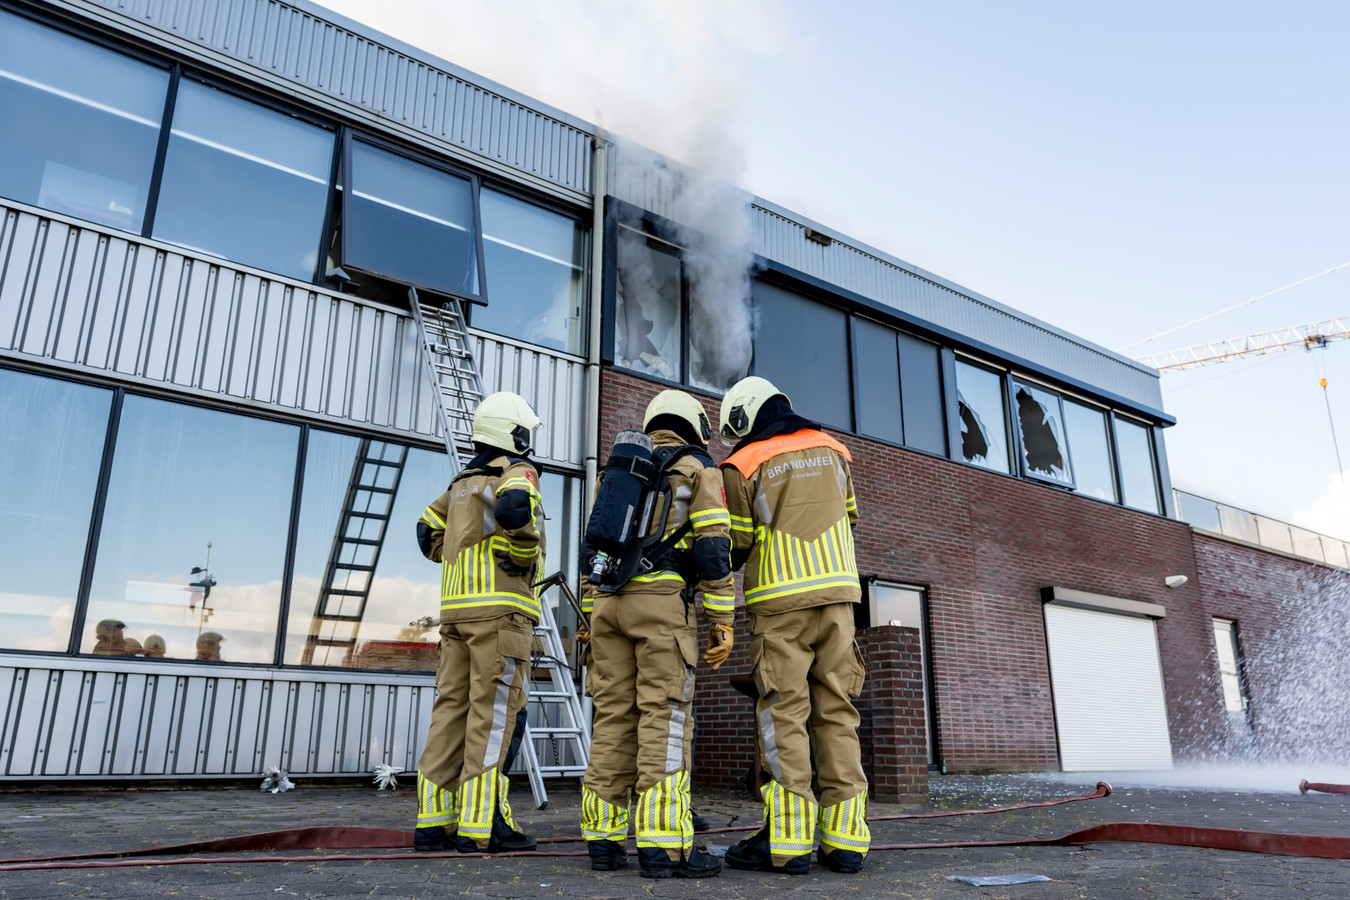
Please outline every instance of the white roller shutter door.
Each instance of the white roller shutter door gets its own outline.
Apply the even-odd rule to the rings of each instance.
[[[1173,766],[1155,623],[1153,619],[1052,604],[1043,606],[1062,768],[1066,771],[1167,769]]]

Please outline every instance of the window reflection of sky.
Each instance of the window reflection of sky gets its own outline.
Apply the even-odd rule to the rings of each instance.
[[[965,448],[963,455],[966,461],[999,471],[1009,472],[1002,379],[1000,375],[957,360],[956,373],[959,410],[961,414],[962,443]]]
[[[24,425],[0,429],[0,564],[0,645],[28,650],[63,651],[67,646],[113,392],[0,368],[0,421]]]
[[[215,631],[225,636],[223,658],[232,662],[272,662],[299,433],[299,427],[131,395],[124,402],[81,649],[87,653],[93,646],[96,623],[110,617],[126,623],[126,635],[141,641],[151,632],[165,637],[169,657],[194,658],[198,632]],[[173,589],[198,579],[190,570],[206,565],[210,541],[210,575],[217,581],[206,604],[189,607],[190,591],[178,599]],[[158,586],[152,589],[132,585],[138,582]]]

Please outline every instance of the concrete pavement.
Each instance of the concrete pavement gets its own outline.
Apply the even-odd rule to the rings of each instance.
[[[1142,844],[1103,843],[1079,847],[1033,847],[875,851],[860,875],[837,875],[814,865],[810,875],[797,878],[724,869],[721,878],[697,882],[640,879],[635,866],[615,873],[591,873],[585,858],[451,858],[130,867],[109,869],[0,872],[0,900],[58,897],[173,897],[177,898],[330,897],[425,898],[444,896],[622,898],[634,896],[669,897],[768,898],[786,890],[829,898],[863,897],[983,900],[987,898],[1262,898],[1350,898],[1350,863]],[[0,794],[0,855],[6,857],[136,848],[302,826],[345,824],[408,828],[416,815],[413,791],[378,792],[371,786],[313,786],[300,779],[296,789],[276,796],[249,788],[183,787],[174,789],[16,790]],[[873,844],[1052,837],[1100,822],[1137,821],[1350,836],[1350,796],[1299,794],[1292,783],[1287,792],[1119,786],[1109,798],[996,814],[874,823]],[[1090,793],[1096,783],[1059,776],[933,776],[933,809],[984,807]],[[512,792],[518,822],[535,836],[576,835],[579,793],[574,784],[556,784],[547,810],[535,810],[526,790]],[[761,808],[739,794],[696,792],[695,806],[718,827],[757,823]],[[978,888],[947,880],[950,875],[1001,875],[1013,873],[1045,874],[1050,882]],[[924,810],[874,803],[872,816]],[[711,834],[702,839],[714,847],[732,842],[742,834]],[[583,849],[579,844],[551,845],[561,849]]]

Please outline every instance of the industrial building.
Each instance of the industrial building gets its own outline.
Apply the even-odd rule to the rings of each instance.
[[[851,447],[862,520],[855,534],[867,587],[859,640],[872,667],[864,707],[864,747],[879,796],[922,797],[930,768],[954,772],[1161,767],[1200,756],[1246,754],[1258,739],[1275,673],[1241,660],[1278,633],[1283,606],[1308,578],[1346,578],[1346,545],[1286,526],[1233,533],[1241,515],[1183,494],[1181,521],[1168,469],[1158,373],[779,207],[722,185],[714,214],[743,216],[743,240],[712,234],[692,197],[701,175],[303,0],[0,0],[0,532],[0,778],[15,781],[241,778],[277,764],[294,776],[366,775],[379,763],[415,768],[433,689],[440,570],[418,554],[412,525],[453,474],[430,368],[447,348],[426,340],[417,304],[459,303],[483,389],[520,392],[544,419],[538,442],[551,565],[576,585],[585,488],[618,431],[633,426],[656,391],[678,385],[704,398],[715,422],[719,392],[747,372],[766,376]],[[750,668],[744,644],[721,673],[699,673],[697,779],[733,784],[754,758],[750,704],[733,685]],[[564,603],[557,612],[564,640],[576,623]]]

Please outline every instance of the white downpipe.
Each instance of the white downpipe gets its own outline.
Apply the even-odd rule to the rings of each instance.
[[[586,422],[584,444],[585,482],[582,490],[585,515],[589,516],[598,469],[600,414],[600,356],[603,272],[604,199],[606,192],[606,143],[603,131],[598,129],[594,138],[592,190],[593,201],[591,277],[590,283],[588,359],[586,371],[585,406]]]

